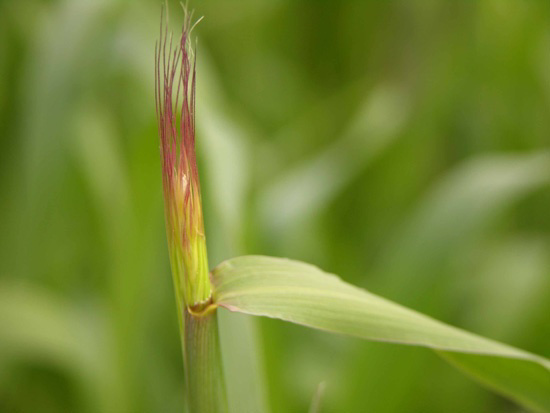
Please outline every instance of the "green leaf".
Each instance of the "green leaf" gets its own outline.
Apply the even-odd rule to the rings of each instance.
[[[272,317],[331,332],[349,335],[365,339],[428,347],[440,351],[444,357],[489,387],[535,411],[550,412],[550,360],[498,342],[478,336],[443,323],[344,282],[335,275],[325,273],[312,265],[286,259],[258,256],[244,256],[223,262],[211,273],[214,289],[214,303],[229,310],[254,315]]]

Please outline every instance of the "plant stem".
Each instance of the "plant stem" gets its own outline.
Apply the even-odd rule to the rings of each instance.
[[[217,317],[216,311],[202,315],[195,315],[185,308],[184,313],[184,361],[186,378],[187,400],[189,413],[224,413],[228,412],[223,374]]]

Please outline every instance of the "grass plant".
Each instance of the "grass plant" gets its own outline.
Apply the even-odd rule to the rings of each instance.
[[[198,169],[195,151],[195,91],[196,83],[195,56],[190,38],[192,27],[191,15],[186,14],[181,36],[173,37],[161,23],[160,38],[155,52],[157,117],[159,130],[167,237],[180,327],[186,382],[186,398],[189,411],[193,413],[223,413],[229,410],[226,394],[217,319],[219,311],[227,310],[254,316],[270,317],[328,332],[369,340],[425,347],[429,348],[487,387],[533,411],[550,412],[550,361],[542,357],[474,334],[446,324],[342,281],[339,277],[326,273],[314,266],[293,260],[261,256],[246,256],[226,260],[209,272]],[[320,400],[315,399],[314,411]]]

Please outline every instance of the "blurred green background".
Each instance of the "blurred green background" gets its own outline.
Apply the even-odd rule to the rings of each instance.
[[[189,7],[205,17],[195,31],[198,41],[197,137],[211,266],[230,256],[253,253],[289,257],[311,262],[358,285],[445,321],[549,357],[550,345],[550,1],[495,0],[473,2],[391,1],[190,0]],[[3,0],[0,9],[0,412],[182,412],[184,383],[176,314],[165,238],[158,145],[153,92],[153,53],[159,25],[161,1],[99,0]],[[267,402],[273,412],[306,412],[318,383],[325,382],[322,412],[517,412],[521,409],[477,385],[426,350],[337,337],[272,320],[245,321],[223,314],[229,386],[239,386],[240,356],[251,354],[258,359],[254,383],[265,377]],[[181,8],[173,1],[170,20],[176,31],[181,19]],[[255,338],[260,346],[256,354],[247,338]]]

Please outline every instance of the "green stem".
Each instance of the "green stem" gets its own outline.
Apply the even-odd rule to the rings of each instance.
[[[188,409],[190,413],[224,413],[228,412],[223,373],[216,311],[203,315],[195,315],[184,309],[184,351]]]

